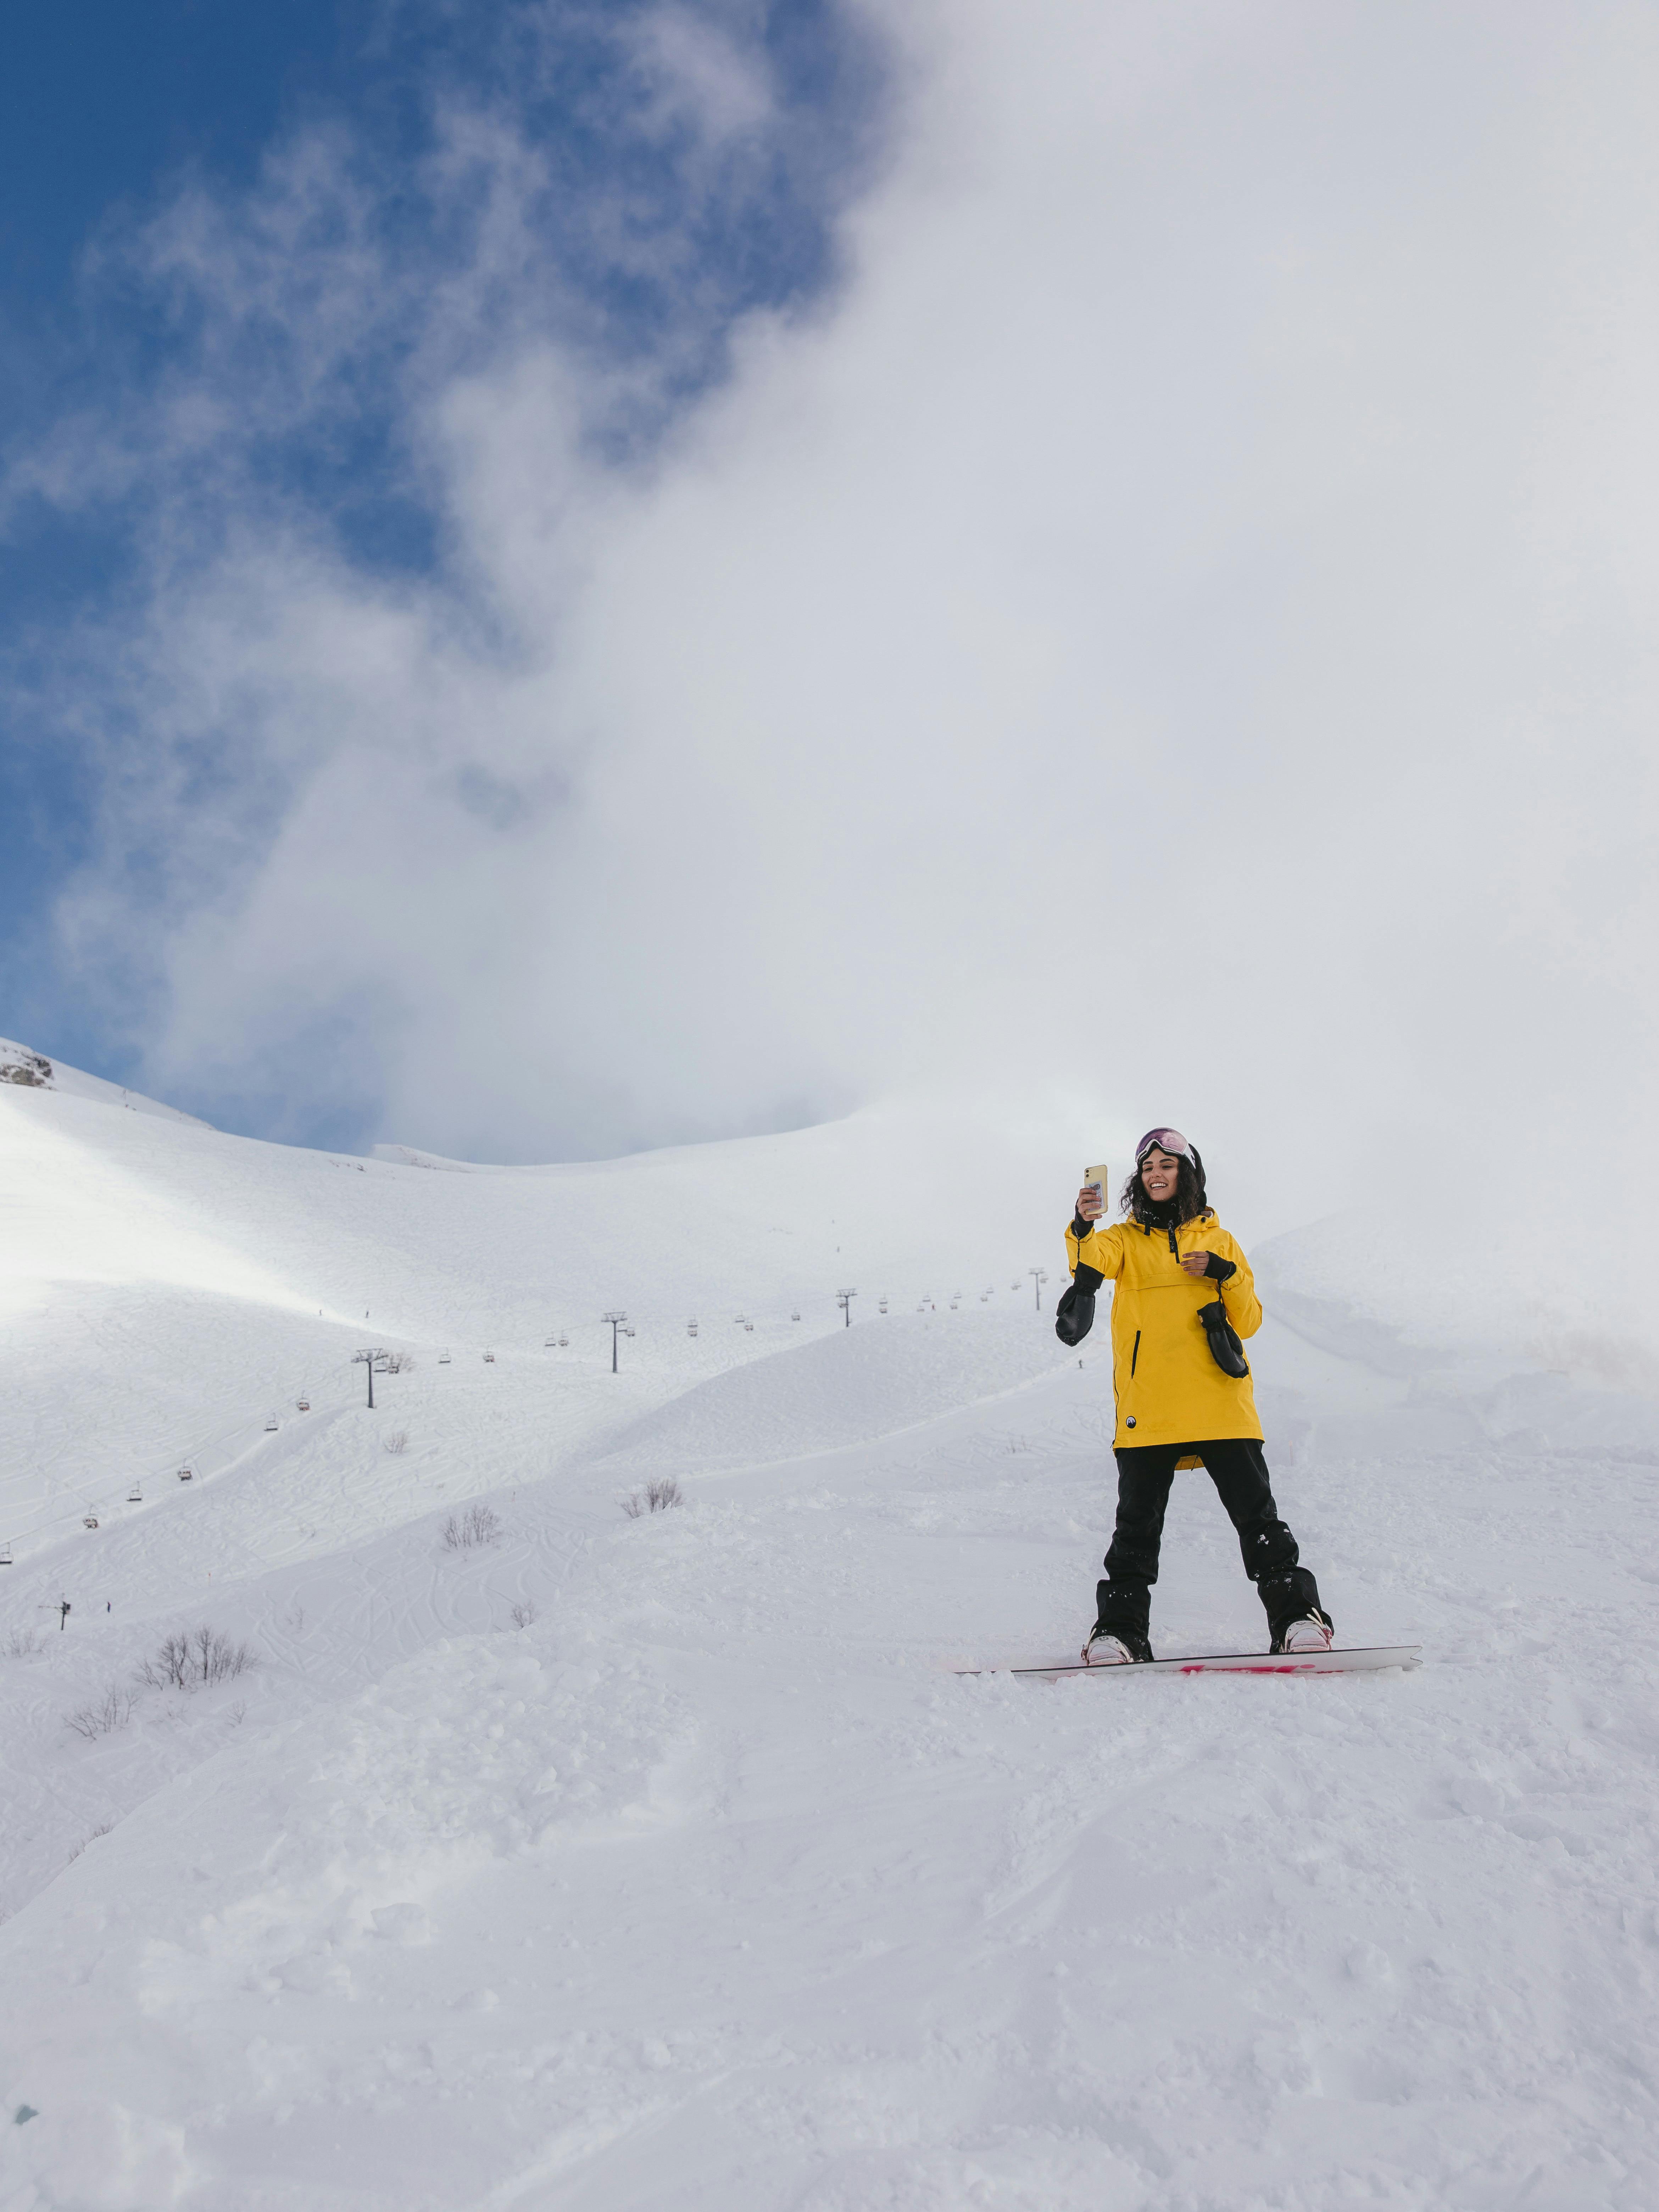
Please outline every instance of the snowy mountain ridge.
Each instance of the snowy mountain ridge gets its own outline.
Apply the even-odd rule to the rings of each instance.
[[[64,1064],[14,1041],[0,1038],[0,1083],[21,1088],[50,1091],[66,1097],[120,1108],[140,1114],[163,1117],[199,1128],[210,1126],[183,1110]]]

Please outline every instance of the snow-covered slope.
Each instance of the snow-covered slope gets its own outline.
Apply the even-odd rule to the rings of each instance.
[[[1251,1348],[1279,1492],[1346,1641],[1420,1640],[1419,1674],[1307,1681],[1121,1678],[1035,1686],[952,1668],[1063,1654],[1082,1638],[1110,1515],[1110,1381],[1102,1338],[1065,1353],[1024,1271],[1063,1272],[1058,1233],[1091,1133],[1073,1120],[897,1107],[793,1136],[542,1170],[293,1153],[63,1091],[0,1088],[6,1390],[0,1396],[0,2206],[3,2212],[379,2212],[1050,2209],[1644,2208],[1655,2199],[1656,1545],[1652,1405],[1497,1352],[1468,1303],[1407,1327],[1358,1294],[1331,1229],[1269,1255],[1270,1321]],[[1164,1650],[1259,1644],[1261,1616],[1206,1480],[1178,1478],[1153,1626]],[[167,1682],[163,1639],[212,1628],[253,1662],[208,1685]],[[367,1405],[354,1350],[379,1342],[413,1355]],[[672,1475],[684,1503],[630,1517],[623,1504]],[[633,1316],[612,1375],[607,1309]]]
[[[962,1291],[972,1310],[1035,1312],[1029,1266],[1054,1267],[1054,1225],[1085,1140],[1061,1117],[1017,1132],[981,1113],[892,1109],[795,1134],[569,1167],[456,1174],[263,1145],[38,1091],[0,1088],[0,1307],[16,1346],[14,1388],[0,1403],[0,1537],[24,1547],[76,1534],[85,1514],[121,1519],[135,1480],[148,1510],[187,1461],[201,1484],[234,1467],[255,1471],[287,1446],[265,1441],[269,1419],[291,1423],[302,1395],[320,1419],[348,1410],[363,1394],[357,1351],[379,1343],[409,1350],[421,1364],[394,1395],[422,1407],[422,1434],[434,1449],[457,1394],[434,1394],[441,1352],[469,1374],[487,1350],[519,1378],[511,1402],[535,1412],[546,1462],[734,1364],[842,1324],[836,1291],[855,1288],[854,1314],[872,1319],[884,1292],[896,1311]],[[614,1379],[605,1311],[625,1308],[635,1331]]]

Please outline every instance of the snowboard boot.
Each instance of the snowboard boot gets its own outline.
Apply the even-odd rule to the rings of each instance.
[[[1332,1643],[1333,1624],[1322,1613],[1306,1615],[1287,1624],[1275,1637],[1272,1649],[1274,1653],[1297,1653],[1329,1650]]]
[[[1082,1663],[1091,1666],[1149,1662],[1154,1656],[1147,1638],[1126,1626],[1111,1627],[1097,1623],[1081,1654]]]
[[[1119,1583],[1104,1579],[1097,1583],[1097,1621],[1081,1654],[1085,1665],[1146,1662],[1154,1656],[1148,1638],[1150,1592],[1145,1584]]]
[[[1267,1617],[1273,1654],[1279,1654],[1291,1650],[1329,1649],[1334,1624],[1320,1605],[1317,1585],[1312,1572],[1299,1565],[1261,1577],[1256,1585]],[[1301,1639],[1322,1630],[1324,1641],[1286,1643],[1293,1633]]]

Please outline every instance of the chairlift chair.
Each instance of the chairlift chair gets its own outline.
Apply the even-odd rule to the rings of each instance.
[[[493,1351],[487,1351],[482,1355],[484,1364],[495,1364],[495,1356]]]
[[[689,1336],[695,1339],[699,1335],[699,1326],[696,1319],[690,1319],[687,1325]]]
[[[83,1516],[83,1526],[89,1530],[95,1530],[99,1526],[99,1521],[95,1515],[88,1514]]]
[[[279,1422],[274,1414],[268,1419],[264,1425],[266,1432],[272,1432],[277,1431],[279,1427]]]
[[[446,1350],[439,1353],[438,1364],[452,1364],[450,1353]]]
[[[296,1402],[296,1410],[302,1413],[307,1413],[311,1410],[309,1398],[302,1396]]]
[[[9,1565],[13,1564],[11,1547],[9,1540],[0,1545],[0,1565]]]
[[[753,1333],[754,1325],[752,1322],[746,1322],[744,1323],[745,1333]]]
[[[569,1340],[568,1334],[561,1334],[558,1341],[561,1348],[568,1347]]]
[[[544,1348],[556,1348],[557,1340],[550,1334],[544,1341]]]
[[[135,1504],[143,1503],[141,1486],[136,1481],[129,1494],[127,1502]]]
[[[798,1311],[793,1311],[791,1316],[792,1322],[799,1322],[801,1317],[800,1313]]]
[[[193,1480],[193,1469],[187,1465],[183,1467],[179,1470],[178,1478],[180,1482],[188,1483]]]

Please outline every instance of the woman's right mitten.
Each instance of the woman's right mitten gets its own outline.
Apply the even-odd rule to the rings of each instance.
[[[1055,1334],[1063,1343],[1073,1347],[1089,1334],[1094,1321],[1095,1296],[1105,1277],[1098,1271],[1079,1261],[1073,1282],[1056,1304]]]

